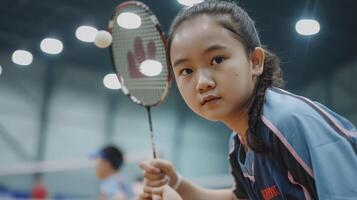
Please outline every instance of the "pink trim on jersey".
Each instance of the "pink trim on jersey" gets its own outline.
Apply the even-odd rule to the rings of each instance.
[[[307,101],[308,101],[313,104],[315,108],[316,108],[320,111],[335,124],[337,128],[341,130],[340,131],[348,137],[350,137],[357,136],[357,131],[355,132],[348,130],[343,127],[336,121],[334,117],[333,117],[327,112],[323,109],[321,108],[315,103],[308,99],[304,97],[303,98]]]
[[[243,172],[243,176],[249,179],[253,182],[255,182],[255,177],[250,175],[247,173]]]
[[[301,166],[303,168],[304,168],[307,173],[313,178],[314,178],[314,175],[312,170],[303,160],[297,153],[293,147],[291,145],[280,131],[264,116],[262,114],[261,118],[263,122],[280,140],[289,151],[296,160]]]
[[[296,185],[300,186],[303,190],[304,194],[306,200],[310,200],[311,198],[311,197],[307,189],[301,184],[297,182],[295,182],[290,172],[288,170],[288,177],[289,181],[295,185]]]
[[[334,123],[339,130],[344,134],[349,137],[357,136],[357,131],[351,131],[347,129],[342,126],[336,121],[334,117],[333,117],[326,111],[319,106],[314,102],[307,98],[302,96],[296,95],[286,91],[279,88],[276,88],[282,92],[287,93],[297,98],[302,98],[310,103],[317,109],[321,112]]]

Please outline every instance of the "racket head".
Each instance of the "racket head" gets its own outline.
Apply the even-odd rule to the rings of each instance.
[[[144,3],[136,1],[128,1],[120,4],[115,8],[108,27],[109,31],[112,35],[113,39],[112,43],[110,47],[111,57],[114,69],[121,84],[123,93],[129,97],[135,103],[144,106],[154,106],[160,104],[166,97],[171,86],[172,78],[172,74],[170,69],[165,47],[166,43],[164,35],[160,25],[156,17],[150,9]],[[118,18],[122,17],[127,13],[139,16],[141,24],[138,28],[129,27],[123,28],[123,24],[119,25]],[[134,21],[138,18],[133,17]]]

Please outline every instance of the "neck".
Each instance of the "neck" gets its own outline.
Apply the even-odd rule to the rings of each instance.
[[[243,139],[242,143],[245,144],[244,140],[249,126],[248,119],[249,121],[249,111],[252,104],[254,100],[254,96],[255,90],[252,90],[251,93],[248,98],[243,105],[243,106],[238,107],[236,111],[235,111],[231,114],[225,119],[222,121],[231,129]]]
[[[241,138],[245,138],[248,127],[248,121],[249,117],[248,114],[248,110],[243,110],[243,111],[235,113],[225,119],[224,122],[227,126],[241,136]]]
[[[110,170],[106,175],[104,179],[107,179],[112,176],[116,174],[118,172],[114,170]]]

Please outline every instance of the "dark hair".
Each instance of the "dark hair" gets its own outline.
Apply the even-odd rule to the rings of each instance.
[[[101,149],[100,153],[102,158],[105,160],[107,160],[114,169],[116,170],[120,169],[124,161],[123,154],[121,150],[117,147],[113,145],[109,145]]]
[[[178,27],[184,22],[198,16],[205,15],[214,17],[225,29],[229,30],[236,39],[243,43],[247,56],[257,47],[261,47],[262,46],[256,29],[253,21],[245,11],[234,2],[217,0],[208,0],[188,8],[183,8],[174,20],[171,26],[167,43],[168,57],[170,61],[170,49],[172,40]],[[258,121],[260,123],[266,88],[273,86],[281,86],[283,82],[282,73],[278,57],[269,51],[265,49],[264,71],[257,79],[256,85],[249,108],[249,128],[248,128],[245,140],[247,145],[256,152],[262,153],[267,151],[267,147],[257,135]]]

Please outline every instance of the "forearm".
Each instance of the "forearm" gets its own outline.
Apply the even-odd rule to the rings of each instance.
[[[177,191],[184,200],[218,200],[216,199],[225,200],[232,200],[233,194],[231,189],[217,190],[210,189],[206,189],[197,185],[194,184],[187,180],[187,179],[183,178],[181,183],[179,187],[178,186]]]

